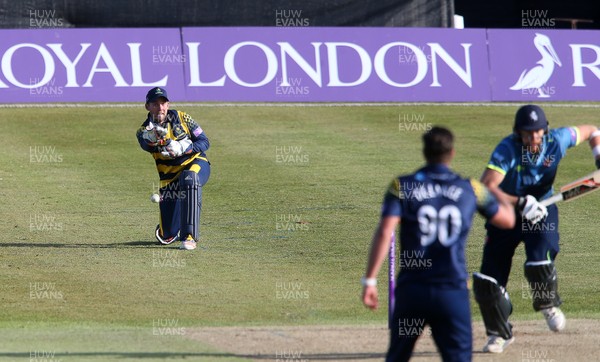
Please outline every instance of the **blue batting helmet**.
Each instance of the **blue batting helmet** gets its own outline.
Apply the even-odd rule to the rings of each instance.
[[[523,130],[532,131],[542,129],[547,130],[549,124],[547,120],[544,112],[539,106],[533,105],[524,105],[516,112],[513,130],[516,132],[519,130]]]

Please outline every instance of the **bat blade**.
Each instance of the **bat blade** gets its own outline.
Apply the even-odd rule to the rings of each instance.
[[[600,169],[590,174],[561,187],[560,192],[547,199],[542,201],[541,203],[546,206],[553,204],[560,201],[570,201],[600,189]]]

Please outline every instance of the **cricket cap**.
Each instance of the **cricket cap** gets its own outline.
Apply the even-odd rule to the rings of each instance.
[[[548,123],[544,112],[539,106],[533,105],[525,105],[518,109],[515,116],[514,131],[523,130],[532,131],[542,129],[547,129]]]
[[[166,89],[158,87],[155,87],[148,91],[147,95],[146,96],[146,103],[150,103],[155,101],[159,98],[161,97],[165,98],[167,102],[169,101]]]

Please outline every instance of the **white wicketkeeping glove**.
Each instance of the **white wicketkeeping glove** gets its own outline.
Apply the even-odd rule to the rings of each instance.
[[[160,148],[161,152],[159,153],[165,157],[172,158],[176,158],[182,155],[189,150],[192,145],[191,139],[190,141],[188,137],[184,139],[179,141],[172,140],[166,145]]]
[[[519,197],[517,205],[518,206],[522,216],[524,218],[532,224],[536,224],[545,218],[548,214],[547,207],[538,202],[536,198],[531,195],[528,195],[524,197]]]
[[[144,130],[142,135],[143,139],[147,141],[152,147],[159,144],[161,140],[163,140],[166,135],[168,131],[163,127],[149,123]]]
[[[180,144],[183,150],[183,153],[186,153],[191,150],[193,142],[187,137],[177,142],[181,143]]]

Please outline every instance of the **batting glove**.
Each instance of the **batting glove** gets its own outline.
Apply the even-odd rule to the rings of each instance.
[[[536,198],[531,195],[528,195],[524,197],[519,197],[517,204],[521,213],[522,217],[532,224],[536,224],[546,217],[548,214],[547,207],[538,202]]]

